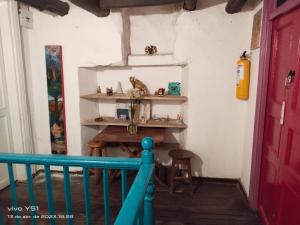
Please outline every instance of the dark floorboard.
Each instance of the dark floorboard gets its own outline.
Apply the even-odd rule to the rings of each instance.
[[[155,220],[157,225],[261,225],[260,221],[257,215],[248,208],[247,203],[238,183],[232,182],[222,182],[205,180],[196,184],[197,188],[195,194],[190,194],[190,191],[183,186],[180,186],[175,194],[171,195],[161,188],[156,189],[154,206],[155,208]],[[74,175],[71,180],[71,186],[74,214],[74,224],[77,225],[85,224],[85,211],[83,185],[83,180],[81,176]],[[103,194],[102,189],[102,185],[96,185],[92,177],[90,183],[92,218],[92,224],[104,224]],[[47,202],[45,188],[45,180],[43,174],[39,174],[34,180],[34,187],[36,199],[36,204],[39,208],[38,215],[47,215]],[[61,175],[55,175],[52,177],[54,194],[56,215],[65,215],[65,210],[63,182]],[[110,184],[110,197],[111,215],[114,220],[120,208],[121,194],[120,181],[116,181]],[[14,224],[14,220],[6,218],[10,213],[6,209],[11,206],[10,189],[8,188],[0,192],[0,206],[3,212],[5,225],[10,225]],[[24,207],[21,215],[31,215],[26,212],[25,206],[29,206],[28,199],[27,184],[19,182],[16,184],[17,188],[19,206]],[[44,225],[49,224],[48,219],[40,219],[37,224]],[[24,225],[31,224],[31,219],[22,219],[20,224]],[[58,219],[56,225],[66,225],[66,219]]]

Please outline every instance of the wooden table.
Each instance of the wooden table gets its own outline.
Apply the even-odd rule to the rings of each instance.
[[[126,127],[122,127],[108,126],[101,132],[95,136],[93,140],[101,142],[105,147],[105,144],[118,144],[122,149],[128,153],[129,157],[137,157],[132,152],[129,147],[131,144],[139,146],[141,151],[141,142],[144,137],[152,137],[154,141],[155,144],[159,144],[164,142],[165,140],[165,128],[150,128],[146,127],[142,128],[139,128],[138,133],[133,135],[129,134]],[[102,153],[104,157],[108,154],[104,153],[105,149],[104,148]]]
[[[100,142],[102,147],[101,151],[103,156],[107,156],[107,154],[105,146],[111,144],[118,144],[123,151],[127,152],[129,157],[140,157],[141,151],[142,151],[141,142],[144,137],[152,137],[155,144],[159,144],[165,142],[165,128],[153,128],[147,127],[139,128],[138,133],[134,135],[129,134],[126,127],[107,126],[105,129],[94,137],[93,141]],[[111,174],[111,180],[118,176],[120,172],[116,171]],[[138,146],[138,151],[132,151],[130,148],[131,145]]]
[[[105,146],[109,144],[118,144],[123,151],[127,152],[128,156],[132,158],[139,157],[142,151],[141,142],[144,137],[152,137],[155,144],[159,144],[165,141],[165,128],[153,128],[147,127],[139,128],[138,133],[133,135],[128,133],[127,128],[123,127],[107,126],[104,130],[95,136],[93,140],[97,142],[102,146],[101,153],[102,156],[107,156],[106,150]],[[111,173],[111,180],[120,175],[118,170],[117,170]],[[138,151],[133,151],[129,148],[132,145],[138,146]],[[96,174],[96,182],[100,181],[99,180],[99,170]]]
[[[155,143],[162,143],[165,139],[165,128],[148,128],[150,127],[139,128],[138,133],[134,135],[129,134],[126,127],[111,126],[107,126],[102,132],[95,136],[94,140],[101,141],[108,143],[140,143],[143,138],[146,137],[152,137]]]

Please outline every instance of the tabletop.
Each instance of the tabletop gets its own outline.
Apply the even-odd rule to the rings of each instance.
[[[165,128],[159,128],[145,127],[139,128],[138,133],[133,135],[128,132],[126,127],[110,126],[108,126],[98,134],[95,136],[94,140],[97,141],[108,143],[140,143],[144,137],[152,137],[154,141],[154,143],[161,143],[165,141]]]

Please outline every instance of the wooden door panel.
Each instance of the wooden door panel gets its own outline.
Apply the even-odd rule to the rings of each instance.
[[[10,152],[12,147],[11,129],[10,120],[10,116],[9,112],[8,103],[7,89],[5,75],[5,70],[2,51],[2,46],[1,31],[0,34],[0,152]],[[1,164],[3,165],[0,165],[0,190],[4,188],[9,185],[8,178],[8,174],[6,166],[6,165]]]
[[[299,88],[300,72],[300,7],[298,10],[292,13],[296,25],[292,37],[292,43],[291,45],[293,50],[291,60],[292,65],[291,65],[290,69],[295,71],[295,76],[287,91],[287,101],[285,114],[284,127],[282,132],[281,145],[282,153],[280,157],[282,160],[282,168],[280,174],[281,178],[282,194],[280,205],[278,222],[277,225],[285,224],[292,225],[300,225],[300,106],[300,92]]]
[[[295,132],[295,130],[291,129],[290,129],[286,132],[288,132],[287,137],[286,149],[285,150],[286,152],[285,163],[283,164],[288,165],[289,169],[293,170],[297,174],[298,174],[300,178],[300,132]]]
[[[1,78],[1,74],[0,75],[0,110],[5,108],[6,107],[5,103],[4,88],[3,83]],[[1,72],[1,70],[0,68],[0,74]]]
[[[295,120],[296,114],[300,115],[298,110],[300,103],[299,91],[294,88],[296,83],[299,89],[299,78],[294,79],[293,87],[286,88],[285,82],[290,70],[296,70],[297,58],[297,53],[300,49],[298,45],[299,41],[299,35],[298,31],[300,25],[296,18],[300,13],[300,10],[297,13],[293,12],[282,16],[278,18],[273,22],[272,45],[270,62],[269,81],[266,112],[264,138],[260,189],[259,202],[259,209],[264,218],[265,223],[271,225],[299,225],[298,220],[300,217],[300,201],[298,201],[298,194],[296,190],[297,183],[287,182],[288,177],[298,177],[300,161],[300,156],[299,152],[300,146],[300,137],[297,128],[300,124],[296,125]],[[289,118],[294,117],[289,121],[284,121],[284,124],[280,124],[281,112],[285,101],[285,112]],[[286,159],[286,170],[289,171],[289,175],[285,177],[284,166],[284,159]],[[297,208],[298,212],[292,210],[285,210],[292,206]],[[293,93],[294,98],[290,97],[290,93]],[[293,108],[294,114],[291,113],[291,108]],[[289,151],[289,157],[286,156]],[[298,202],[298,206],[294,205]]]
[[[273,103],[281,104],[284,99],[285,95],[285,90],[283,87],[285,83],[285,80],[290,63],[289,62],[292,49],[291,48],[291,38],[293,30],[294,24],[292,21],[287,21],[284,23],[274,23],[273,44],[273,51],[271,72],[271,76],[273,77],[272,81],[271,92],[270,100],[275,102]]]
[[[291,107],[290,109],[299,113],[300,111],[300,93],[299,86],[300,88],[299,82],[300,84],[299,80],[300,82],[300,76],[296,77],[295,76],[295,80],[293,86],[294,84],[294,87],[292,91],[291,102]]]
[[[295,192],[289,186],[283,185],[282,190],[282,203],[281,201],[282,206],[280,212],[277,214],[281,215],[279,217],[278,225],[298,225],[300,224],[299,207],[299,196],[297,196]]]
[[[0,114],[0,152],[9,152],[11,147],[10,144],[10,137],[9,135],[10,133],[7,118],[7,117],[3,115],[2,117]],[[0,166],[0,190],[7,186],[9,182],[8,177],[8,175],[6,165],[2,164]]]
[[[264,181],[260,188],[260,194],[259,210],[262,217],[265,222],[265,224],[274,224],[276,220],[276,208],[272,206],[278,204],[275,201],[278,199],[274,198],[278,192],[278,169],[277,171],[278,166],[277,164],[273,164],[272,160],[268,160],[267,159],[263,160],[263,168],[264,168],[261,175],[261,180],[263,180]]]
[[[273,157],[278,158],[279,142],[281,131],[281,126],[279,122],[279,116],[277,116],[269,115],[267,119],[266,129],[271,130],[274,132],[269,132],[265,134],[265,148],[269,151],[266,151],[266,155],[268,155],[268,157],[272,157],[270,154],[274,154],[274,156]]]

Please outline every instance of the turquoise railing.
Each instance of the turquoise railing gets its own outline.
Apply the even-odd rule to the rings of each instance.
[[[143,150],[141,158],[121,158],[99,157],[69,156],[45,155],[19,154],[12,154],[0,153],[0,163],[7,164],[10,185],[12,204],[13,209],[18,209],[18,203],[13,168],[13,164],[24,164],[26,171],[30,206],[35,207],[35,198],[33,186],[33,180],[31,170],[31,165],[40,165],[44,166],[46,185],[48,208],[50,225],[56,225],[55,214],[55,208],[52,189],[51,174],[50,166],[62,166],[63,168],[65,201],[66,205],[66,215],[73,215],[71,194],[69,167],[82,167],[83,171],[85,206],[86,216],[86,225],[94,225],[91,221],[90,195],[89,184],[89,168],[99,168],[103,170],[104,211],[105,217],[105,225],[111,225],[109,198],[109,169],[119,169],[121,173],[122,206],[114,224],[117,225],[154,225],[153,208],[153,198],[154,192],[153,175],[154,169],[153,142],[152,138],[147,137],[142,140],[142,144]],[[139,170],[129,191],[127,189],[127,170]],[[31,220],[33,225],[38,225],[36,211],[32,210]],[[16,225],[20,225],[20,217],[17,210],[13,210],[15,223]],[[0,207],[0,225],[4,225],[3,220],[3,211]],[[73,217],[67,218],[67,225],[74,225]]]

